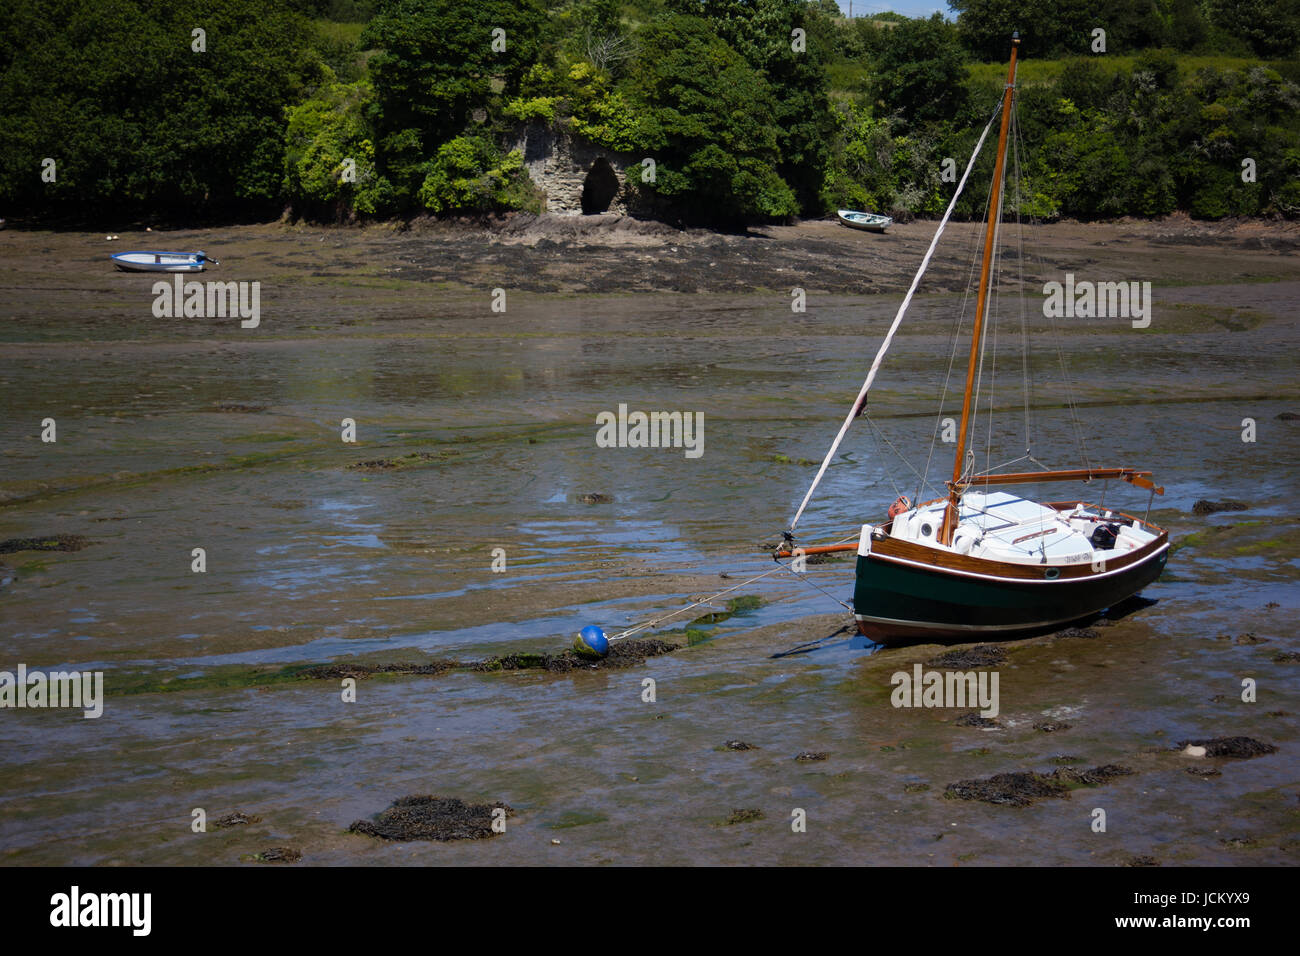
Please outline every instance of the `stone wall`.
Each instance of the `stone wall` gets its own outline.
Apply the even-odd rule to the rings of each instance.
[[[563,130],[539,122],[519,125],[505,144],[506,150],[519,149],[533,183],[546,194],[545,211],[565,215],[608,212],[627,214],[635,204],[635,195],[628,189],[626,171],[640,162],[639,158],[600,147]]]

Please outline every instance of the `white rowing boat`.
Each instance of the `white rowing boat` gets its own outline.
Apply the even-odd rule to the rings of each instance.
[[[186,252],[131,251],[112,255],[112,259],[117,268],[126,271],[157,272],[201,272],[208,263],[219,265],[218,261],[208,257],[201,251],[191,253]]]
[[[877,232],[884,232],[887,227],[893,224],[892,217],[859,211],[840,209],[837,213],[840,223],[849,227],[862,230]]]

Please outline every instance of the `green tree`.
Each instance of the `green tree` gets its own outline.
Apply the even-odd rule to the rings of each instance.
[[[963,84],[966,71],[962,63],[962,50],[955,27],[936,13],[931,18],[910,20],[891,31],[890,40],[876,57],[875,96],[886,112],[897,112],[908,124],[920,124],[953,118],[965,106],[966,90]]]
[[[0,198],[8,209],[87,216],[103,213],[163,211],[170,215],[248,215],[276,211],[282,183],[285,109],[325,75],[309,20],[269,0],[201,0],[189,6],[141,4],[130,0],[51,0],[43,4],[0,4],[0,95],[7,106],[0,114]],[[43,158],[55,159],[57,181],[43,184],[39,174]],[[206,49],[197,53],[191,30],[202,24]]]
[[[1300,48],[1300,0],[1207,0],[1207,8],[1211,22],[1224,33],[1241,38],[1256,55],[1279,58],[1294,56]]]
[[[434,212],[468,211],[483,212],[526,207],[541,208],[533,195],[520,153],[513,151],[503,156],[490,140],[481,136],[461,136],[450,140],[439,148],[418,194],[420,205]]]
[[[653,194],[668,200],[686,219],[738,221],[789,216],[799,211],[794,194],[775,168],[780,159],[773,93],[764,79],[701,18],[672,14],[655,20],[639,35],[640,55],[630,71],[627,87],[646,116],[644,143],[657,161]]]
[[[332,83],[321,87],[314,95],[290,111],[285,138],[285,193],[300,212],[316,215],[330,213],[344,216],[353,213],[370,216],[389,211],[394,198],[391,186],[376,170],[373,137],[365,117],[365,111],[374,96],[369,82],[364,80],[353,84]]]
[[[826,61],[834,51],[816,39],[825,34],[818,29],[807,5],[803,0],[673,0],[670,6],[706,20],[718,36],[741,55],[749,66],[761,75],[771,90],[780,157],[775,168],[792,188],[802,209],[818,215],[823,210],[821,194],[830,158],[829,141],[836,125],[830,109]]]
[[[412,195],[428,173],[427,159],[438,147],[467,128],[475,109],[483,109],[517,92],[519,81],[540,55],[546,13],[537,0],[388,0],[363,33],[362,44],[378,50],[368,63],[376,95],[375,122],[378,135],[381,168],[402,195]]]

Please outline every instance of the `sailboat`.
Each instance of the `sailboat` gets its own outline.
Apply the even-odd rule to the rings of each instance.
[[[879,643],[983,639],[1001,634],[1013,636],[1054,629],[1110,608],[1157,580],[1165,566],[1169,550],[1168,532],[1145,520],[1075,498],[1040,503],[1003,488],[1050,483],[1118,480],[1149,491],[1147,513],[1153,496],[1165,490],[1152,481],[1152,472],[1126,466],[1004,472],[975,469],[975,456],[966,454],[973,437],[972,397],[982,366],[991,272],[1001,217],[1009,124],[1014,106],[1019,35],[1013,35],[1007,82],[999,106],[980,137],[963,176],[853,406],[777,550],[777,558],[855,549],[857,557],[853,609],[859,632]],[[796,548],[794,529],[851,424],[865,409],[867,395],[987,136],[1001,114],[962,405],[951,478],[944,494],[916,505],[900,494],[881,522],[862,524],[855,543]]]

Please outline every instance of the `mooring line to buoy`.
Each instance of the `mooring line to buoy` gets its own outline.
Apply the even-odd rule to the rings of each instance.
[[[654,619],[631,627],[609,638],[610,642],[625,638],[639,631],[656,625],[690,609],[706,604],[726,594],[733,592],[782,569],[782,565],[777,566],[725,590],[721,591]]]
[[[802,573],[794,571],[790,566],[781,564],[774,554],[777,566],[722,591],[713,594],[661,616],[628,628],[621,632],[608,638],[609,642],[623,639],[641,631],[655,626],[693,608],[708,604],[718,598],[747,586],[778,571],[783,570],[795,575],[802,582],[816,589],[852,613],[853,607],[806,578]]]

